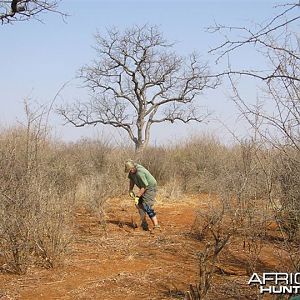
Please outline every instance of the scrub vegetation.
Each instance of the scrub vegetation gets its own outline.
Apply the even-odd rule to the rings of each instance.
[[[276,247],[276,251],[284,256],[286,264],[281,271],[297,272],[300,266],[299,245],[300,237],[299,224],[299,169],[299,151],[287,144],[279,148],[254,139],[245,140],[233,145],[225,145],[213,136],[188,137],[183,143],[166,146],[148,147],[142,154],[138,154],[137,160],[150,170],[159,183],[158,210],[160,205],[173,205],[181,202],[193,195],[206,195],[210,200],[206,208],[201,207],[201,202],[196,199],[193,205],[194,215],[191,225],[187,228],[190,237],[199,242],[199,250],[195,250],[198,258],[199,268],[199,281],[186,283],[185,297],[195,298],[199,294],[201,299],[212,294],[216,276],[225,278],[239,274],[240,270],[228,269],[228,252],[237,251],[237,244],[244,255],[242,268],[247,276],[263,270],[262,254],[265,248]],[[78,225],[75,217],[82,208],[96,218],[94,226],[102,228],[99,232],[99,238],[109,238],[111,218],[109,216],[113,201],[127,197],[128,184],[124,168],[124,158],[133,157],[135,153],[133,148],[115,146],[104,140],[82,140],[76,143],[66,144],[53,139],[45,123],[45,114],[33,112],[26,105],[27,123],[14,128],[2,128],[0,137],[1,141],[0,158],[2,174],[0,182],[1,186],[0,219],[0,270],[4,273],[25,274],[30,268],[60,268],[73,251],[75,241],[74,236]],[[239,285],[236,280],[228,284],[233,295]],[[119,220],[118,226],[133,222],[128,214],[123,220]],[[279,265],[268,266],[270,271],[280,271]],[[168,231],[161,234],[167,239]],[[119,202],[132,201],[127,198]]]

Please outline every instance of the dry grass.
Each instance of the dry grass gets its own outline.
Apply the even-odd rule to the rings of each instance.
[[[49,142],[42,137],[39,132],[32,128],[25,130],[21,128],[15,128],[6,131],[1,134],[0,160],[2,175],[0,182],[0,222],[1,268],[11,272],[24,273],[31,263],[38,263],[50,268],[58,261],[65,251],[66,246],[69,242],[70,238],[67,232],[74,198],[73,190],[63,165],[55,158],[53,150]]]

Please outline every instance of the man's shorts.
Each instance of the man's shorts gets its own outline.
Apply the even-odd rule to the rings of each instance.
[[[142,197],[140,197],[139,203],[139,207],[145,211],[148,215],[151,218],[155,216],[156,214],[153,209],[152,206],[154,205],[157,188],[155,187],[148,187]]]

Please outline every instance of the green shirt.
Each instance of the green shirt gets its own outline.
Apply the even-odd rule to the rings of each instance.
[[[133,181],[135,185],[139,188],[156,187],[157,183],[155,179],[149,171],[141,165],[137,164],[136,166],[137,172],[134,174],[129,173],[128,176],[129,179]]]

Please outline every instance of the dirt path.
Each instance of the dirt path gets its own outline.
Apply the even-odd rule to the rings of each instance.
[[[0,300],[13,299],[76,299],[127,300],[144,300],[183,299],[188,286],[197,282],[198,278],[198,263],[197,254],[203,247],[203,243],[198,240],[190,233],[198,209],[206,210],[210,200],[205,194],[185,199],[175,203],[158,203],[156,207],[162,228],[161,232],[154,235],[132,227],[132,220],[138,222],[139,218],[136,210],[129,199],[115,199],[109,202],[106,230],[99,224],[96,216],[84,210],[77,211],[75,218],[74,240],[71,252],[63,266],[50,270],[30,269],[25,276],[7,275],[0,275]],[[246,285],[248,277],[245,271],[241,242],[230,244],[230,249],[224,253],[225,265],[231,269],[233,276],[221,276],[215,275],[216,286],[224,286],[221,295],[226,293],[228,281],[235,282],[236,290],[229,291],[236,296],[225,299],[256,299],[255,293],[249,296],[249,286]],[[267,264],[273,267],[279,262],[273,249],[274,244],[268,244],[261,259],[263,271]],[[216,289],[212,299],[222,299]]]
[[[138,228],[134,229],[131,224],[131,218],[138,222],[138,214],[128,199],[122,201],[118,199],[112,201],[107,217],[107,224],[105,232],[98,223],[96,217],[85,211],[78,211],[76,215],[76,226],[72,252],[63,267],[50,270],[31,269],[26,276],[0,275],[0,299],[139,299],[182,299],[182,291],[186,290],[189,283],[194,283],[197,279],[197,260],[196,253],[201,247],[200,242],[190,237],[191,227],[194,221],[196,210],[201,205],[205,205],[207,199],[199,197],[197,198],[169,204],[158,204],[156,208],[162,227],[161,232],[153,235]]]

